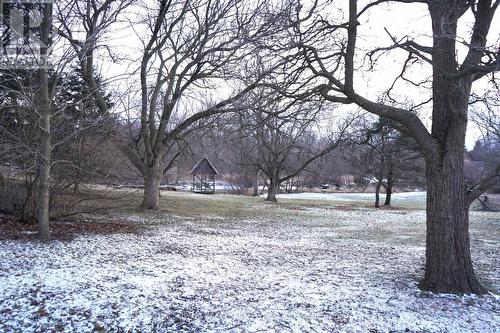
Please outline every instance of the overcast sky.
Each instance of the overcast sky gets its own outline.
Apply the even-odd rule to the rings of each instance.
[[[365,51],[380,46],[390,45],[391,41],[385,29],[396,37],[411,36],[424,45],[432,45],[430,25],[430,19],[426,6],[421,4],[404,4],[390,3],[377,6],[365,13],[360,20],[358,44],[358,67],[363,65]],[[128,79],[133,83],[137,83],[138,79],[137,74],[132,74],[137,68],[142,44],[136,33],[143,33],[140,26],[136,25],[132,29],[128,23],[123,23],[112,30],[107,39],[107,43],[124,59],[118,63],[113,63],[102,57],[99,65],[104,76],[116,82],[122,82],[119,87],[122,91],[127,88],[122,79]],[[372,72],[358,71],[355,80],[356,86],[361,93],[372,99],[377,100],[390,85],[401,69],[400,64],[406,57],[406,52],[400,51],[385,57]],[[413,88],[407,84],[399,83],[396,87],[394,96],[398,97],[398,100],[409,100],[415,103],[426,100],[430,96],[428,91]],[[500,14],[496,13],[488,39],[488,45],[498,45],[500,33]],[[473,20],[472,13],[467,13],[460,23],[459,36],[467,40],[470,35],[470,30]],[[471,123],[467,133],[466,145],[470,150],[479,136],[479,132]],[[430,77],[431,72],[431,66],[425,65],[414,69],[410,76],[416,78]],[[430,108],[420,114],[426,125],[430,125]],[[457,56],[460,61],[467,51],[465,47],[460,47]],[[475,89],[482,90],[485,86],[485,81],[475,83]],[[344,15],[331,5],[332,16],[339,16]],[[129,20],[134,20],[134,8],[130,8]],[[337,4],[347,5],[347,1],[337,2]],[[227,92],[219,91],[220,95],[227,95]],[[360,8],[365,2],[360,1]]]

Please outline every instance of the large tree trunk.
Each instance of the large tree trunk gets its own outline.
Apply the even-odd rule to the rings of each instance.
[[[279,184],[279,180],[277,176],[275,175],[273,175],[270,179],[269,185],[268,188],[268,193],[266,199],[266,201],[275,202],[277,202],[276,195],[278,191]]]
[[[447,293],[484,293],[485,290],[478,281],[474,272],[470,251],[469,228],[469,208],[465,196],[465,184],[463,170],[463,154],[459,152],[453,152],[453,156],[447,159],[441,168],[429,162],[426,169],[427,175],[427,220],[425,276],[420,285],[421,289]]]
[[[463,159],[467,121],[468,102],[472,83],[472,77],[452,79],[446,76],[457,72],[455,48],[458,17],[462,14],[454,1],[432,1],[429,6],[432,19],[433,35],[433,112],[432,135],[439,148],[434,157],[428,153],[426,157],[427,203],[426,261],[424,278],[420,284],[420,288],[435,292],[458,293],[484,293],[485,290],[478,281],[475,275],[471,259],[469,233],[469,205],[466,199]]]
[[[156,166],[146,168],[145,172],[143,176],[144,180],[144,190],[143,201],[140,207],[144,209],[158,210],[160,207],[159,203],[160,193],[160,184],[162,177],[162,169],[160,164],[156,162]]]
[[[39,73],[39,104],[37,110],[39,114],[39,121],[40,141],[37,161],[38,167],[39,190],[38,193],[38,236],[41,241],[47,241],[50,239],[49,224],[50,180],[51,158],[51,108],[47,67],[48,65],[48,53],[49,33],[51,22],[52,4],[45,4],[43,18],[41,26],[41,40],[46,45],[41,45],[40,52],[40,57],[44,63],[40,66]]]

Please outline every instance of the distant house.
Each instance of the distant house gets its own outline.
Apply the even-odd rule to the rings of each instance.
[[[209,194],[215,193],[215,176],[218,175],[218,171],[209,160],[207,157],[203,157],[193,168],[190,173],[193,177],[192,191],[196,193]]]

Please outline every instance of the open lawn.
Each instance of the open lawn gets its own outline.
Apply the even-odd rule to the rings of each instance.
[[[56,241],[46,244],[23,240],[0,240],[0,332],[38,332],[57,331],[80,332],[169,332],[173,331],[246,332],[500,332],[500,213],[475,211],[471,213],[471,240],[476,269],[484,284],[492,290],[492,294],[480,297],[429,294],[418,290],[417,283],[423,273],[425,229],[425,194],[419,193],[394,195],[394,208],[378,210],[371,208],[373,198],[364,194],[308,194],[279,196],[279,204],[265,203],[262,198],[227,195],[199,195],[188,193],[163,192],[160,212],[143,212],[136,209],[140,201],[140,193],[121,198],[123,205],[104,214],[82,216],[87,220],[99,222],[117,222],[142,226],[134,233],[83,234],[70,241]]]

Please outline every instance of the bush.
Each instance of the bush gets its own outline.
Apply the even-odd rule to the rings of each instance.
[[[4,181],[0,187],[0,213],[17,216],[23,219],[30,219],[34,217],[36,212],[36,207],[34,197],[34,186],[29,186],[24,182],[9,180],[11,181]]]

